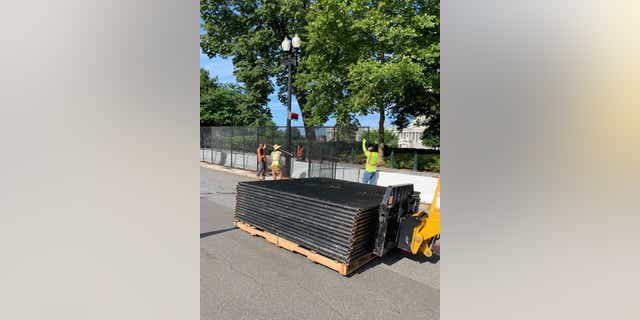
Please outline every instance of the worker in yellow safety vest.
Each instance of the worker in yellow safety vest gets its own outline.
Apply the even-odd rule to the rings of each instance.
[[[367,149],[366,143],[366,139],[362,139],[362,148],[364,153],[366,157],[365,170],[363,177],[363,184],[371,184],[376,185],[378,176],[377,170],[378,152],[373,151],[377,149],[371,144]]]
[[[272,176],[274,180],[280,180],[282,177],[282,172],[280,166],[280,160],[281,152],[279,151],[280,147],[280,145],[276,144],[273,145],[273,150],[271,153],[271,164]]]

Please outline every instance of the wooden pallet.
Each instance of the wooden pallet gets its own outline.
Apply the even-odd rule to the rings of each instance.
[[[342,275],[346,276],[352,273],[356,270],[375,258],[373,254],[358,259],[347,264],[339,262],[308,249],[304,248],[293,242],[260,229],[241,221],[236,221],[235,226],[244,231],[254,236],[259,236],[272,243],[280,247],[302,255],[314,262],[322,265],[336,271]]]

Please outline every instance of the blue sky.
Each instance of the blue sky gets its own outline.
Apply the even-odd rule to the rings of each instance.
[[[200,51],[200,67],[208,70],[211,76],[217,76],[221,83],[239,83],[233,73],[233,66],[231,58],[224,59],[216,56],[214,59],[210,59]],[[268,106],[271,110],[274,122],[278,125],[282,126],[286,125],[286,105],[283,104],[278,100],[276,91],[268,97],[270,100]],[[361,126],[368,126],[372,128],[378,128],[378,114],[358,117]],[[294,95],[292,102],[292,111],[300,114],[300,110]],[[297,126],[302,126],[303,124],[301,118],[297,121],[293,120],[292,125]],[[335,119],[330,119],[324,124],[330,126],[335,124]],[[385,119],[385,127],[390,127],[391,119]]]

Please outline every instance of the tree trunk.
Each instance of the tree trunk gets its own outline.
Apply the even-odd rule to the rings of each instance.
[[[384,105],[381,105],[379,110],[380,114],[379,122],[378,127],[378,142],[379,140],[378,149],[378,164],[384,164],[384,130],[385,110]]]
[[[378,138],[379,142],[378,149],[378,164],[383,165],[384,163],[384,130],[385,110],[385,106],[383,102],[380,102],[379,112],[380,114],[378,130]],[[385,61],[385,57],[384,54],[385,52],[383,44],[381,44],[379,61],[384,65]]]

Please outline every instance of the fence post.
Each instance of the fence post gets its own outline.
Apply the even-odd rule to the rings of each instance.
[[[312,143],[310,140],[306,140],[309,141],[307,148],[306,158],[308,163],[308,166],[307,177],[311,178],[311,157]],[[306,131],[305,133],[305,137],[307,135]]]
[[[335,142],[331,142],[330,145],[330,157],[335,158],[336,158],[335,152],[334,150],[334,146]]]
[[[212,164],[213,164],[213,127],[210,127],[210,134],[209,143],[210,155],[210,159],[209,163]]]
[[[232,168],[234,167],[233,156],[233,146],[234,128],[232,125],[231,129],[230,144],[230,167]]]
[[[394,166],[394,152],[395,151],[391,150],[390,159],[390,166],[393,170]]]
[[[355,164],[355,153],[353,145],[351,147],[351,156],[352,164]]]
[[[417,171],[418,164],[417,161],[418,163],[417,151],[414,151],[414,156],[413,167],[413,171]]]
[[[214,132],[218,136],[223,136],[224,132],[221,131],[216,128],[216,130],[212,130],[212,136]],[[215,150],[220,149],[221,152],[222,153],[223,150],[221,149],[224,143],[222,140],[220,145],[217,144],[217,140],[215,146]],[[219,161],[222,156],[222,154],[219,155],[221,156],[215,158],[219,162]],[[216,151],[216,156],[218,155]],[[214,157],[212,160],[213,161]],[[212,155],[213,156],[213,152]],[[212,145],[213,147],[213,144]]]
[[[255,128],[256,132],[256,145],[255,147],[256,151],[258,149],[260,145],[259,138],[259,127],[256,126]],[[256,170],[258,171],[260,168],[259,160],[257,154],[256,155]]]
[[[247,170],[246,169],[246,158],[245,141],[245,137],[246,133],[243,133],[242,140],[243,159],[243,169]]]

